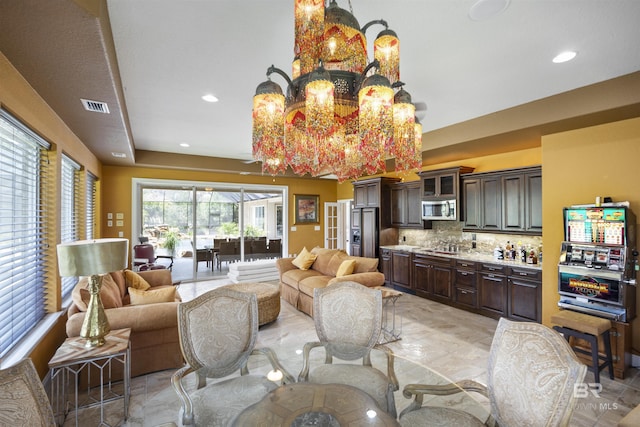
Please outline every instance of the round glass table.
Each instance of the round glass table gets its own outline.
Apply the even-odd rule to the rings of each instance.
[[[380,426],[399,426],[398,421],[379,407],[374,399],[364,392],[349,385],[339,384],[318,384],[306,382],[298,382],[291,384],[283,384],[255,404],[246,408],[234,421],[233,426],[260,426],[269,427],[280,426],[293,427],[347,425]],[[454,382],[425,365],[400,355],[394,354],[393,361],[393,371],[398,383],[398,390],[393,394],[398,415],[415,400],[403,396],[403,388],[409,384],[450,385]],[[422,406],[433,406],[454,409],[470,414],[483,423],[489,418],[489,401],[478,394],[461,390],[458,394],[434,396],[424,396]],[[269,347],[275,351],[281,364],[296,378],[303,367],[302,344],[294,336],[289,336],[275,343],[269,343]],[[371,365],[387,375],[388,368],[386,355],[381,351],[374,349],[371,353]],[[309,365],[312,370],[325,362],[325,350],[321,347],[311,351]],[[271,368],[268,364],[250,365],[249,369],[252,374],[267,374]],[[361,360],[355,361],[346,361],[334,359],[333,363],[350,364],[361,364]],[[469,367],[460,367],[465,370]]]

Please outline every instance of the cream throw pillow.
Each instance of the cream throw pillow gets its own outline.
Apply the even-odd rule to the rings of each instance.
[[[175,293],[176,289],[175,286],[146,291],[144,291],[130,287],[128,289],[130,297],[131,305],[141,305],[157,303],[170,302],[175,301]]]
[[[134,271],[129,270],[125,270],[124,275],[125,273],[125,283],[127,287],[136,289],[144,291],[148,290],[151,286],[147,281]]]
[[[336,276],[336,277],[340,277],[352,274],[353,271],[355,267],[356,261],[357,260],[352,259],[350,260],[346,260],[341,263],[337,271]]]
[[[292,264],[302,270],[308,270],[313,264],[317,257],[317,255],[311,253],[304,247],[300,254],[293,260]]]

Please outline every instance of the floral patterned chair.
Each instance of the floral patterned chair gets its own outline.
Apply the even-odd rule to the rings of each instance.
[[[15,365],[0,371],[0,426],[22,426],[26,427],[37,426],[56,426],[56,421],[45,390],[31,359],[24,359]]]
[[[536,323],[511,321],[501,318],[492,341],[488,366],[488,386],[471,381],[441,386],[409,384],[402,390],[406,399],[415,396],[414,401],[400,413],[399,421],[402,427],[412,427],[432,425],[479,426],[485,425],[516,426],[564,426],[569,424],[575,403],[574,384],[582,382],[588,368],[578,360],[566,341],[554,330]],[[491,414],[486,424],[467,413],[451,408],[428,406],[422,406],[424,395],[448,395],[465,391],[475,391],[489,398]]]
[[[335,283],[323,288],[315,288],[313,306],[315,328],[320,341],[306,343],[303,349],[303,367],[297,380],[320,384],[346,384],[357,388],[365,392],[375,399],[379,407],[395,418],[396,414],[394,391],[399,389],[394,369],[394,355],[388,347],[377,343],[381,332],[382,312],[382,298],[381,291],[371,289],[358,283],[349,281]],[[311,369],[311,350],[318,347],[324,347],[326,356],[323,364]],[[380,351],[386,360],[386,374],[371,364],[371,350]],[[346,363],[333,363],[334,358],[344,361],[362,360],[362,364]]]
[[[279,386],[262,375],[250,375],[247,365],[250,355],[262,355],[267,357],[273,369],[283,372],[283,383],[292,383],[296,380],[281,366],[272,350],[268,348],[254,349],[258,331],[258,312],[257,299],[255,293],[245,293],[225,288],[217,288],[178,306],[178,330],[183,355],[187,365],[176,372],[172,377],[172,385],[181,400],[182,425],[217,426],[228,426],[243,409],[259,401],[268,393]],[[188,392],[183,383],[186,375],[195,371],[196,389]],[[238,372],[241,374],[229,378],[221,379]]]

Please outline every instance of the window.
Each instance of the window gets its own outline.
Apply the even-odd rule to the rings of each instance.
[[[254,225],[255,227],[261,230],[265,230],[265,206],[256,206],[254,209],[254,219],[253,217]]]
[[[78,220],[79,206],[82,199],[79,195],[80,187],[80,166],[68,157],[63,154],[61,164],[61,212],[60,223],[61,243],[79,240]],[[78,280],[78,277],[62,277],[62,296],[65,297],[71,292]]]
[[[96,182],[97,180],[95,176],[87,172],[86,179],[86,187],[85,212],[86,218],[85,239],[92,239],[96,236],[94,234],[95,226],[95,208],[96,200],[95,202],[96,192]]]
[[[43,166],[48,162],[47,151],[50,145],[2,109],[0,111],[0,201],[0,298],[0,357],[2,357],[45,316],[45,292],[47,265],[47,228],[44,216],[46,212],[47,191],[41,191],[46,177],[47,168]]]

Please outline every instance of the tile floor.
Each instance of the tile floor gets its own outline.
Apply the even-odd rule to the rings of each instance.
[[[425,366],[452,380],[473,379],[486,384],[486,367],[490,346],[497,321],[414,296],[405,294],[397,300],[397,310],[401,317],[402,339],[387,344],[398,357],[396,371],[400,384],[400,389],[395,396],[398,413],[410,403],[401,393],[403,384],[411,382],[433,381],[437,378],[425,379],[428,371]],[[122,401],[112,402],[106,405],[107,420],[111,425],[138,426],[171,426],[180,424],[178,416],[179,404],[169,380],[174,371],[163,371],[133,379],[128,421],[122,422]],[[601,375],[603,389],[599,395],[579,400],[570,425],[583,427],[592,426],[614,426],[632,408],[640,403],[640,370],[632,369],[627,379],[611,381],[606,375]],[[294,353],[307,341],[317,340],[312,319],[282,300],[281,314],[276,321],[260,328],[258,346],[270,346],[276,351],[285,367],[296,377],[301,367],[301,356]],[[182,284],[178,290],[186,301],[203,292],[229,282],[225,280]],[[96,425],[100,415],[96,407],[80,412],[80,426]],[[481,401],[474,410],[487,410],[487,403]],[[587,381],[593,380],[593,374],[587,372]],[[65,425],[73,425],[74,420],[68,419]]]

